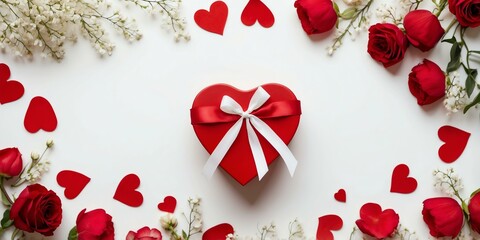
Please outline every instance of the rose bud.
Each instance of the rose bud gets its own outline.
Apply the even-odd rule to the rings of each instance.
[[[418,66],[413,67],[409,77],[408,83],[410,91],[413,96],[417,98],[417,103],[420,105],[425,105],[430,104],[444,97],[445,93],[446,86],[445,79],[446,78],[444,73],[437,64],[427,59],[424,59],[423,63],[416,65]]]
[[[76,226],[71,231],[69,235],[72,239],[85,240],[114,240],[114,226],[112,221],[112,217],[108,214],[102,209],[96,209],[86,213],[86,209],[84,209],[77,215]]]
[[[48,190],[43,186],[39,184],[33,184],[25,188],[14,202],[11,208],[10,214],[10,218],[17,229],[28,232],[36,232],[46,236],[52,236],[54,232],[61,223],[62,219],[62,214],[61,201],[54,191]]]
[[[361,207],[360,212],[360,218],[355,222],[358,227],[363,233],[375,238],[379,239],[383,239],[389,237],[393,234],[399,223],[399,215],[392,209],[386,209],[382,211],[381,206],[375,203],[366,203]]]
[[[429,11],[425,10],[415,10],[410,12],[405,16],[403,24],[405,29],[407,38],[412,45],[422,51],[428,51],[434,47],[439,41],[442,37],[445,32],[440,23],[437,17]]]
[[[422,213],[424,221],[428,226],[431,235],[436,238],[443,237],[448,237],[455,238],[460,232],[462,228],[463,224],[464,217],[462,209],[456,200],[452,198],[446,197],[439,197],[437,198],[432,198],[428,199],[423,202],[423,208]]]
[[[163,229],[168,230],[174,229],[178,225],[178,221],[174,215],[169,213],[165,215],[160,218],[160,225],[161,225]]]
[[[154,228],[150,229],[151,228],[145,226],[137,231],[138,232],[129,231],[129,232],[126,237],[126,240],[162,240],[162,236],[161,232],[157,229]]]
[[[0,176],[7,177],[11,177],[19,175],[22,170],[23,166],[23,161],[21,157],[21,154],[17,148],[8,148],[0,150]]]
[[[297,8],[297,13],[300,20],[303,28],[305,32],[309,35],[321,33],[326,32],[330,30],[334,27],[336,23],[338,18],[337,14],[334,9],[333,4],[331,0],[296,0],[293,7]]]
[[[478,191],[471,197],[469,204],[468,203],[468,208],[470,215],[470,217],[469,222],[472,230],[478,233],[480,233],[480,195]]]
[[[378,61],[384,65],[384,67],[389,67],[399,62],[404,58],[405,52],[408,46],[408,40],[405,35],[396,25],[388,23],[380,23],[378,24],[372,25],[369,29],[368,52],[374,60]]]
[[[480,26],[480,0],[448,0],[449,9],[451,13],[455,15],[460,25],[464,27],[470,27],[472,28]]]

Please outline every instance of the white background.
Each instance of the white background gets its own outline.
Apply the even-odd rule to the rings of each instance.
[[[410,47],[403,62],[387,69],[372,60],[366,51],[368,32],[362,32],[354,42],[347,36],[342,47],[330,58],[325,50],[331,43],[334,32],[310,38],[302,30],[292,2],[264,0],[276,17],[275,25],[268,30],[257,24],[248,28],[241,23],[240,14],[247,1],[229,1],[229,16],[223,36],[208,33],[194,24],[193,17],[195,10],[208,8],[213,1],[187,1],[183,8],[192,38],[189,43],[174,43],[172,34],[165,34],[160,27],[161,21],[153,20],[138,9],[129,9],[126,14],[137,18],[145,37],[138,43],[128,44],[111,33],[118,45],[112,57],[100,58],[84,39],[68,47],[65,60],[60,63],[38,58],[33,61],[19,60],[7,55],[1,55],[1,60],[10,66],[13,78],[22,82],[27,92],[20,100],[0,106],[0,148],[18,146],[28,161],[30,152],[43,150],[45,139],[53,138],[56,146],[47,156],[53,166],[40,182],[58,193],[63,202],[64,216],[62,224],[52,239],[65,239],[81,209],[105,208],[114,218],[117,239],[123,239],[128,231],[147,226],[160,228],[158,219],[164,214],[156,208],[166,195],[174,195],[178,201],[176,213],[182,224],[181,211],[187,211],[187,197],[201,197],[205,229],[222,222],[232,223],[240,236],[255,235],[258,227],[274,221],[279,229],[279,238],[286,238],[289,222],[296,218],[304,225],[307,236],[314,238],[319,217],[326,214],[337,214],[345,220],[343,230],[334,233],[337,239],[347,239],[363,203],[377,202],[384,208],[393,208],[399,214],[401,225],[417,232],[418,239],[427,239],[428,231],[421,218],[422,200],[443,194],[433,188],[432,170],[453,167],[464,178],[465,190],[461,193],[466,197],[479,186],[480,178],[477,172],[480,150],[476,147],[480,141],[478,112],[448,116],[441,102],[421,109],[408,89],[407,80],[411,68],[426,57],[444,67],[448,61],[449,44],[442,44],[429,54]],[[262,182],[254,180],[243,188],[223,171],[217,171],[211,180],[202,175],[202,168],[208,155],[197,139],[190,123],[189,110],[196,94],[203,88],[216,83],[227,83],[242,89],[250,89],[270,81],[287,85],[302,102],[303,113],[298,130],[290,146],[299,163],[295,176],[291,179],[282,161],[276,161]],[[52,133],[29,134],[23,127],[23,120],[30,98],[42,95],[52,103],[59,121],[58,128]],[[456,163],[447,165],[439,159],[437,152],[442,143],[437,136],[437,130],[446,123],[473,133],[465,151]],[[140,188],[145,200],[140,208],[132,208],[112,199],[119,180],[129,173],[136,173],[142,180]],[[91,177],[91,181],[75,200],[66,200],[55,179],[58,172],[66,169],[74,170]],[[419,184],[415,192],[408,195],[389,193],[392,168],[401,163],[407,164]],[[347,203],[334,201],[333,194],[340,188],[347,190]]]

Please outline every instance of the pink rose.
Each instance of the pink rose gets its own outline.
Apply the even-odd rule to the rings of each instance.
[[[126,240],[162,240],[162,235],[160,231],[158,229],[154,228],[150,229],[150,228],[146,226],[136,231],[138,232],[129,231],[129,232],[126,237]]]

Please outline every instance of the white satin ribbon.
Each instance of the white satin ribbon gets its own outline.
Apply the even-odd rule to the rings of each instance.
[[[248,139],[254,159],[259,179],[260,181],[268,171],[268,166],[261,146],[258,138],[254,130],[254,128],[274,147],[283,159],[289,171],[291,176],[293,176],[297,165],[297,161],[287,146],[283,141],[266,123],[256,116],[251,114],[251,112],[261,107],[270,97],[270,96],[263,88],[259,87],[251,98],[247,111],[243,111],[242,107],[237,102],[227,95],[223,96],[220,108],[223,112],[230,114],[240,115],[241,117],[227,132],[216,147],[207,161],[203,171],[206,176],[211,177],[219,165],[237,137],[239,133],[244,119],[246,122],[246,126]]]

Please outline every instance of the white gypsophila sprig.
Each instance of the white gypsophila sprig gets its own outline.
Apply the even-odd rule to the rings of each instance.
[[[418,237],[416,236],[416,232],[413,232],[406,228],[400,224],[397,228],[393,236],[390,238],[388,239],[395,240],[418,240]]]
[[[434,186],[441,191],[451,197],[456,196],[461,199],[458,192],[464,188],[461,178],[454,172],[453,168],[449,168],[444,172],[439,170],[435,170],[433,173],[435,180]]]
[[[47,140],[45,144],[46,145],[45,149],[41,155],[33,151],[30,156],[32,161],[24,167],[17,180],[12,186],[16,187],[26,182],[34,183],[41,179],[42,175],[49,171],[50,164],[50,160],[43,160],[43,158],[48,149],[53,148],[54,144],[53,140]]]
[[[446,89],[444,101],[444,105],[446,109],[447,109],[449,114],[459,112],[457,111],[462,111],[465,107],[467,103],[467,96],[466,89],[462,86],[461,86],[459,81],[457,80],[459,77],[459,73],[455,71],[455,72],[452,73],[452,79],[451,81],[449,75],[446,80]]]
[[[189,198],[188,201],[190,212],[188,216],[184,214],[185,217],[188,223],[188,230],[187,234],[188,238],[193,235],[200,233],[202,230],[203,224],[202,215],[199,208],[201,199],[199,198]]]
[[[31,57],[38,51],[42,57],[50,57],[57,60],[63,59],[65,54],[64,46],[67,41],[76,42],[78,34],[84,36],[100,55],[111,55],[115,46],[109,39],[105,25],[110,25],[128,41],[135,41],[140,40],[142,36],[134,19],[130,19],[124,16],[118,11],[111,8],[109,2],[105,0],[0,0],[0,47],[4,52],[8,52],[20,57]],[[180,0],[162,0],[158,1],[142,0],[125,0],[121,2],[129,2],[133,1],[145,3],[149,3],[153,9],[159,9],[158,12],[166,16],[165,26],[174,29],[176,39],[189,39],[189,35],[185,32],[186,24],[179,11],[181,4]]]
[[[383,3],[376,9],[376,14],[377,18],[381,20],[382,23],[390,22],[396,25],[401,24],[405,15],[408,11],[408,9],[403,8],[399,9],[389,4]]]
[[[336,50],[342,45],[343,39],[346,35],[350,36],[352,40],[355,40],[357,35],[363,30],[368,30],[370,23],[370,14],[369,9],[374,0],[368,0],[365,4],[361,3],[360,5],[349,8],[355,10],[349,14],[345,16],[340,15],[340,20],[347,20],[350,22],[346,25],[338,26],[337,24],[337,30],[331,46],[327,48],[327,52],[329,56],[333,55]]]
[[[151,14],[159,14],[162,19],[162,27],[166,29],[172,29],[174,32],[176,41],[184,40],[186,41],[190,40],[190,36],[186,30],[186,22],[184,18],[180,15],[181,0],[124,0],[133,4],[145,10]]]
[[[234,233],[230,233],[226,236],[226,240],[239,240],[238,235],[237,235]]]
[[[300,222],[296,219],[294,221],[290,222],[289,227],[289,236],[288,240],[302,240],[306,239],[306,238],[303,227]]]
[[[276,230],[276,226],[273,222],[268,225],[265,225],[260,228],[259,229],[259,236],[260,240],[273,240],[277,238]]]

